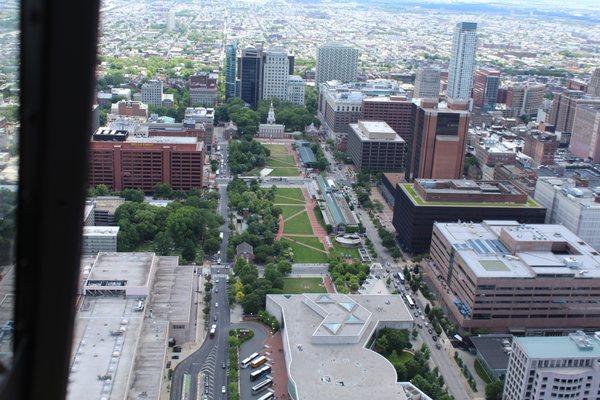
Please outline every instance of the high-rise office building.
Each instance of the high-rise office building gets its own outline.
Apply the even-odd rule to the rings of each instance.
[[[299,76],[295,75],[289,75],[287,83],[286,94],[286,100],[295,104],[300,105],[304,105],[305,97],[305,83],[303,79]]]
[[[569,149],[573,154],[584,159],[590,159],[596,163],[600,162],[600,104],[581,104],[576,109],[574,117],[573,126]]]
[[[475,106],[488,110],[493,109],[497,101],[497,98],[500,81],[500,72],[492,69],[480,69],[476,71],[475,75],[473,91],[473,102]]]
[[[217,85],[218,75],[215,73],[210,73],[202,72],[189,77],[189,89],[190,105],[195,106],[199,105],[206,106],[214,106],[217,98]]]
[[[438,98],[440,91],[440,69],[436,67],[423,67],[418,70],[416,74],[413,94],[413,98]]]
[[[171,9],[170,8],[167,12],[166,17],[166,28],[168,32],[171,32],[175,30],[176,25],[175,16],[175,12]]]
[[[477,27],[477,23],[467,22],[461,22],[456,25],[454,32],[453,42],[448,75],[448,84],[446,94],[448,98],[466,100],[470,99],[475,63],[475,59],[477,39],[476,31]]]
[[[227,100],[236,96],[236,78],[237,56],[237,48],[236,44],[227,44],[225,52],[225,94]]]
[[[411,149],[407,153],[407,161],[405,175],[408,181],[418,178],[449,179],[456,179],[461,178],[465,153],[467,132],[469,123],[469,113],[466,109],[468,105],[466,101],[446,104],[442,103],[438,105],[437,101],[421,99],[417,106],[414,131]]]
[[[358,121],[358,124],[350,124],[350,131],[348,135],[347,153],[352,159],[355,166],[361,171],[385,172],[402,170],[403,164],[405,141],[386,123],[382,121]]]
[[[547,208],[545,223],[561,224],[574,233],[595,249],[600,250],[600,199],[593,190],[584,186],[579,182],[571,178],[547,177],[538,177],[534,195],[536,201]]]
[[[337,80],[344,83],[356,81],[357,77],[358,59],[359,52],[358,49],[338,43],[330,43],[318,48],[317,52],[316,69],[316,84],[319,88],[319,84],[325,82],[332,80]]]
[[[158,107],[162,106],[163,84],[160,80],[151,80],[142,84],[141,91],[141,101],[144,103],[150,104]]]
[[[268,100],[274,98],[281,100],[286,100],[286,92],[289,76],[289,60],[287,52],[281,47],[275,47],[265,52],[263,62],[263,73],[262,98]]]
[[[587,87],[587,94],[594,97],[600,97],[600,68],[596,68],[592,74],[590,81]]]
[[[555,131],[572,133],[575,115],[577,107],[584,104],[600,104],[600,98],[589,96],[582,91],[568,90],[559,94],[554,97],[550,113],[546,122],[555,127]]]
[[[511,111],[514,116],[531,115],[536,114],[539,108],[541,107],[544,100],[544,96],[546,87],[542,84],[530,83],[514,85],[508,88],[507,93],[506,105]]]
[[[414,129],[414,116],[415,104],[403,96],[377,96],[363,99],[362,106],[362,114],[361,119],[367,121],[384,121],[405,141],[407,145],[412,142],[412,137]]]
[[[263,62],[263,52],[262,45],[260,44],[254,46],[249,46],[243,49],[240,60],[240,71],[239,75],[240,79],[240,95],[241,99],[253,108],[257,107],[259,101],[262,97]]]
[[[600,391],[600,337],[597,333],[593,336],[589,336],[582,331],[577,331],[564,336],[515,337],[512,342],[509,361],[506,375],[502,400],[543,400],[558,399],[588,400],[597,399]]]

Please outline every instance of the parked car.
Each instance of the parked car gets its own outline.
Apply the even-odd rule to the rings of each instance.
[[[437,341],[437,337],[438,336],[434,335],[433,334],[432,339],[435,343]]]
[[[221,393],[224,393],[222,394],[226,393],[226,387],[224,386],[222,386],[221,391]]]
[[[428,330],[429,335],[430,334],[434,333],[433,332],[433,331],[430,327]]]

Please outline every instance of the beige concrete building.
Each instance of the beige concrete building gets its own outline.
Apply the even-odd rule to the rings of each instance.
[[[584,159],[590,159],[594,162],[600,162],[600,102],[595,104],[582,104],[578,106],[575,112],[572,132],[569,149],[573,154]]]
[[[600,254],[592,247],[562,225],[519,224],[515,221],[485,221],[479,224],[467,223],[434,223],[430,253],[432,260],[425,267],[427,273],[453,318],[463,330],[481,328],[497,332],[510,331],[514,333],[541,330],[559,331],[583,328],[597,328],[600,312],[597,299],[600,292]]]

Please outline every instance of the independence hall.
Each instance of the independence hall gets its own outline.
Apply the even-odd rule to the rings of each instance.
[[[157,183],[165,183],[169,185],[175,190],[188,190],[202,187],[204,156],[203,142],[196,137],[166,136],[143,136],[129,135],[128,131],[99,128],[93,135],[90,147],[89,185],[94,186],[103,184],[116,191],[121,191],[125,189],[140,189],[147,193],[151,193]]]

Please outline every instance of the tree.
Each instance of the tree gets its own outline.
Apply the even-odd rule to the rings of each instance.
[[[262,301],[258,293],[254,292],[250,292],[252,293],[246,294],[241,303],[243,310],[245,314],[257,314],[261,310],[262,306]]]
[[[211,255],[215,253],[219,250],[220,244],[221,243],[219,239],[215,237],[205,239],[203,245],[203,249],[205,253]]]
[[[425,314],[428,315],[429,315],[431,309],[429,304],[426,304],[426,306],[424,310]]]
[[[188,239],[183,246],[181,255],[183,259],[186,263],[194,262],[196,257],[196,252],[197,248],[194,242],[190,239]]]
[[[128,201],[136,202],[140,203],[144,201],[144,193],[142,190],[138,189],[124,189],[121,194],[123,198]]]
[[[160,232],[155,236],[154,243],[154,251],[160,256],[166,256],[170,254],[173,248],[173,242],[170,236],[165,232]]]
[[[95,195],[98,196],[107,196],[111,194],[110,190],[107,185],[102,184],[100,184],[95,187]]]
[[[499,380],[495,380],[492,382],[487,384],[485,388],[485,396],[486,400],[500,400],[502,399],[503,389],[503,383]]]
[[[173,192],[171,188],[168,184],[164,183],[157,183],[154,188],[154,192],[153,197],[159,199],[167,199],[171,198]]]

